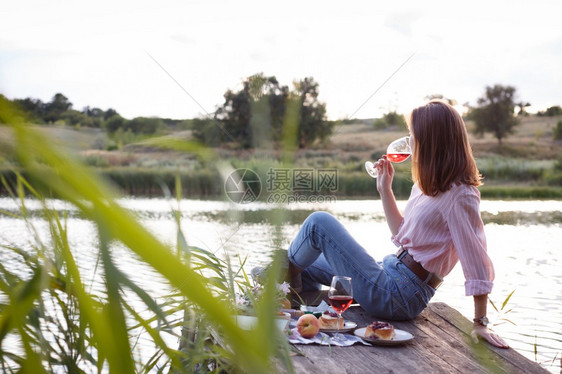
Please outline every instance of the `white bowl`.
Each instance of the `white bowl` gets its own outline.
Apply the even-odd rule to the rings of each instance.
[[[239,327],[245,330],[249,330],[254,328],[258,324],[258,320],[256,316],[235,315],[236,322]],[[284,316],[280,316],[279,318],[275,318],[275,322],[276,326],[281,330],[279,331],[284,331],[287,327],[289,323],[290,318],[290,314],[284,312]],[[289,316],[286,318],[285,314]]]

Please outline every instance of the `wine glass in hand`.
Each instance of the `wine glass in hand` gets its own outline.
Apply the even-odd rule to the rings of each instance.
[[[337,325],[339,331],[340,327],[340,321],[342,313],[349,308],[353,300],[352,279],[346,276],[333,276],[328,296],[331,305],[338,315],[338,321]]]
[[[409,158],[411,154],[410,137],[406,136],[398,139],[389,144],[386,155],[388,159],[392,162],[397,163],[402,162]],[[365,168],[367,172],[371,177],[376,178],[378,175],[377,164],[370,161],[365,161]]]

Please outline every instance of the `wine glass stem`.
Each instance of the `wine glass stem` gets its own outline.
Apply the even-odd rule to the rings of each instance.
[[[339,314],[338,312],[337,328],[337,333],[335,334],[339,334],[340,328],[340,323],[341,315],[341,311]]]

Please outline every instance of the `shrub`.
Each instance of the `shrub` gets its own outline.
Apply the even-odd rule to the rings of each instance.
[[[562,171],[549,171],[545,173],[545,177],[544,178],[546,183],[551,186],[558,186],[562,187]]]
[[[374,150],[376,151],[372,152],[370,156],[373,161],[375,161],[382,157],[385,153],[386,155],[386,150]]]
[[[554,140],[558,140],[562,139],[562,120],[561,120],[559,121],[558,121],[554,129],[553,130],[553,136]]]
[[[481,196],[483,198],[499,198],[522,199],[537,199],[558,198],[562,198],[562,188],[542,187],[528,187],[506,186],[489,186],[485,185],[480,188]]]
[[[556,106],[552,106],[548,108],[547,108],[545,112],[539,112],[539,115],[550,116],[548,117],[562,115],[562,107],[558,105]]]
[[[488,180],[497,180],[530,181],[537,181],[541,180],[545,171],[551,168],[553,162],[542,160],[534,160],[516,159],[497,157],[491,157],[493,158],[482,159],[478,159],[477,162],[478,167],[482,175]]]
[[[87,165],[89,165],[95,167],[108,167],[110,162],[106,159],[98,155],[87,155],[83,160],[83,162]]]
[[[392,126],[402,127],[406,127],[406,123],[405,119],[403,115],[399,114],[395,111],[391,111],[383,115],[383,117],[374,120],[373,125],[375,129],[379,130],[391,127]]]
[[[545,172],[544,179],[547,184],[551,186],[562,186],[562,157],[560,157],[554,164],[551,170],[549,170]]]
[[[554,170],[558,171],[562,171],[562,157],[559,157],[557,161],[555,163],[553,167]]]

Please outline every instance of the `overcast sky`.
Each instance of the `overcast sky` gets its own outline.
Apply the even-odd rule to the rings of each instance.
[[[475,104],[488,84],[514,85],[521,100],[528,101],[537,109],[562,104],[562,1],[529,0],[499,1],[337,1],[99,1],[93,2],[70,0],[38,1],[14,0],[2,3],[0,29],[0,92],[11,99],[29,97],[49,101],[55,93],[61,92],[80,110],[87,105],[104,109],[113,108],[125,117],[150,116],[190,118],[213,112],[227,89],[238,89],[243,79],[256,73],[276,76],[281,83],[291,86],[293,80],[312,77],[319,83],[321,100],[325,101],[330,119],[375,117],[394,108],[403,113],[422,103],[425,95],[442,94],[459,102]]]

